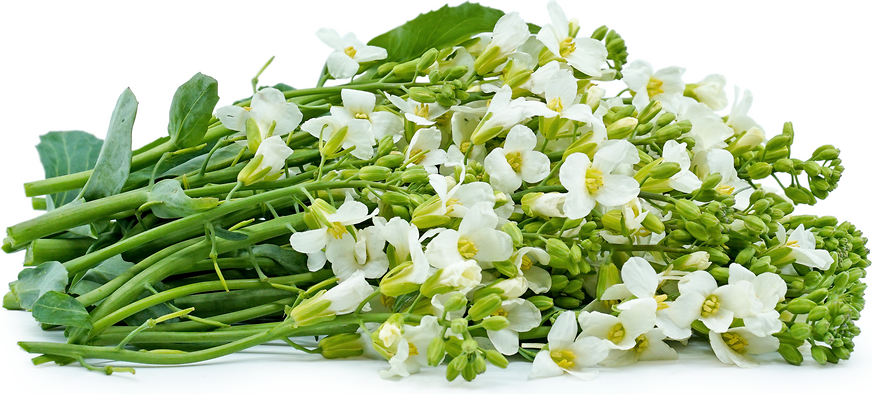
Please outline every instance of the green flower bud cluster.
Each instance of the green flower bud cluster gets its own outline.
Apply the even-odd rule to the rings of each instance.
[[[611,60],[617,73],[616,79],[621,77],[620,72],[624,64],[626,64],[628,55],[626,45],[624,41],[616,31],[612,30],[605,26],[601,26],[594,31],[591,35],[591,38],[603,41],[608,51],[607,59]]]

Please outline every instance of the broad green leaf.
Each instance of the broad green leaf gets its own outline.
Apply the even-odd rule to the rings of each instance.
[[[107,283],[111,280],[122,274],[134,266],[134,264],[123,260],[119,254],[104,261],[95,267],[87,271],[81,280],[72,285],[70,289],[70,293],[79,295],[87,293]]]
[[[184,217],[196,213],[205,211],[214,208],[219,204],[219,200],[213,197],[193,198],[186,195],[179,181],[172,179],[166,179],[155,184],[148,195],[148,204],[152,211],[157,217],[167,219]]]
[[[129,176],[132,157],[132,130],[138,107],[138,103],[132,91],[127,87],[119,97],[111,117],[107,136],[94,169],[82,192],[82,196],[89,201],[113,195],[121,191]]]
[[[22,270],[18,276],[18,280],[10,283],[10,288],[18,299],[21,307],[26,310],[30,310],[36,301],[44,294],[50,291],[64,292],[69,280],[66,268],[60,263],[56,261],[51,261],[43,263],[36,267]]]
[[[403,62],[416,58],[431,48],[441,49],[458,44],[477,34],[492,31],[497,21],[504,15],[503,11],[471,3],[465,3],[455,7],[444,6],[437,10],[421,15],[403,25],[370,40],[366,45],[382,47],[387,50],[388,56],[385,62]]]
[[[40,323],[47,324],[78,327],[89,329],[92,327],[91,317],[83,305],[74,298],[66,294],[54,291],[49,291],[41,296],[33,305],[32,314],[35,319]]]
[[[218,92],[218,83],[213,77],[198,73],[178,88],[174,95],[171,106],[169,116],[168,131],[176,148],[189,148],[199,145],[207,131],[215,106],[219,99]]]
[[[46,179],[93,169],[97,161],[103,142],[102,140],[84,131],[53,131],[40,136],[40,143],[36,146],[45,174]],[[51,195],[48,203],[52,207],[60,207],[74,200],[81,189],[75,189]]]
[[[253,254],[257,257],[265,257],[273,260],[284,267],[291,274],[295,274],[308,272],[307,261],[307,255],[298,252],[289,248],[283,248],[279,246],[271,244],[262,244],[252,248]]]

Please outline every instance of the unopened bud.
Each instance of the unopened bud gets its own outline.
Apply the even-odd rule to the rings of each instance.
[[[684,219],[689,220],[696,220],[700,218],[701,212],[699,206],[693,202],[688,200],[682,199],[678,199],[675,204],[676,210]]]
[[[444,310],[450,312],[460,310],[466,306],[468,301],[465,295],[459,293],[454,293],[444,304]]]
[[[381,157],[376,160],[376,165],[385,167],[390,168],[396,168],[403,164],[404,160],[404,155],[397,153],[389,154]]]
[[[784,360],[793,365],[799,365],[803,362],[803,357],[799,350],[794,346],[785,343],[781,343],[778,348],[778,352]]]
[[[619,120],[613,123],[607,127],[608,139],[623,139],[630,135],[634,129],[635,129],[639,122],[636,118],[627,117]]]
[[[801,341],[805,340],[811,336],[811,328],[808,323],[802,322],[795,322],[790,328],[790,334],[793,338]]]
[[[497,367],[503,369],[508,366],[508,361],[505,356],[498,351],[492,349],[486,351],[485,354],[488,362]]]
[[[706,270],[711,265],[709,252],[703,251],[698,251],[693,253],[684,255],[673,261],[673,265],[677,271],[689,271]]]
[[[668,179],[677,174],[682,170],[679,164],[675,162],[663,162],[656,166],[650,171],[649,176],[653,179]]]
[[[818,305],[810,300],[801,298],[797,298],[790,301],[787,306],[787,310],[791,313],[796,314],[804,314],[808,313]]]
[[[665,226],[662,222],[655,214],[649,213],[645,217],[641,223],[643,227],[652,232],[657,234],[661,234],[665,230]]]
[[[413,292],[419,290],[421,285],[412,282],[409,278],[412,274],[413,269],[413,265],[411,261],[407,261],[390,270],[382,279],[379,285],[379,289],[382,294],[389,297],[395,297]]]
[[[445,354],[445,341],[440,337],[438,336],[433,338],[428,346],[427,355],[428,365],[433,366],[437,366],[441,363],[444,358]]]
[[[553,299],[547,296],[543,295],[537,295],[526,299],[529,301],[541,311],[547,310],[553,307],[554,303]]]
[[[403,172],[402,178],[402,182],[407,184],[420,183],[427,183],[429,180],[429,173],[422,167],[413,167],[415,168],[410,168]]]
[[[354,357],[362,355],[364,350],[363,345],[360,339],[360,334],[354,333],[345,333],[341,334],[331,335],[321,339],[318,343],[318,347],[321,351],[321,355],[326,358],[331,359]]]
[[[522,232],[515,222],[509,221],[501,227],[501,230],[510,236],[514,247],[519,249],[523,244],[523,236]]]
[[[436,96],[430,89],[423,87],[413,87],[409,89],[409,97],[413,100],[423,103],[432,103],[436,102]]]
[[[601,299],[602,295],[607,289],[616,284],[622,283],[619,270],[613,262],[608,262],[601,265],[598,274],[597,272],[596,299]]]
[[[480,320],[498,311],[502,304],[502,300],[500,296],[496,294],[489,294],[475,302],[469,309],[468,314],[468,319],[475,321]]]
[[[375,165],[367,166],[360,169],[359,174],[360,179],[366,181],[376,181],[374,182],[382,181],[387,179],[391,173],[390,169],[386,167]]]
[[[762,162],[758,162],[750,166],[747,171],[749,177],[756,180],[765,178],[769,176],[772,172],[772,165]]]
[[[488,330],[494,331],[498,331],[508,327],[510,323],[506,317],[500,316],[492,316],[487,318],[482,321],[482,327]]]

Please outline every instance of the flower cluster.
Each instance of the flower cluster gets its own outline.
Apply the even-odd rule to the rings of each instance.
[[[720,362],[745,367],[755,366],[754,354],[777,352],[789,363],[800,364],[807,350],[818,363],[835,362],[851,355],[865,285],[859,282],[869,264],[862,232],[833,218],[792,214],[797,204],[812,204],[834,190],[844,169],[835,148],[825,144],[807,160],[792,158],[793,125],[769,138],[750,116],[751,92],[738,89],[729,112],[725,77],[713,74],[696,83],[685,82],[683,67],[656,68],[641,59],[627,63],[626,45],[618,34],[602,26],[589,35],[552,0],[547,7],[551,21],[534,34],[517,13],[501,14],[491,31],[470,33],[453,46],[442,43],[401,58],[385,39],[365,43],[323,28],[317,36],[331,48],[319,86],[308,91],[263,87],[250,100],[216,110],[223,138],[194,163],[201,172],[183,176],[189,199],[177,201],[170,193],[186,194],[177,181],[165,195],[152,190],[124,234],[149,234],[147,208],[171,205],[186,218],[155,227],[202,223],[207,231],[201,244],[179,239],[180,252],[212,260],[201,267],[176,268],[168,256],[118,290],[152,288],[160,281],[182,285],[190,272],[215,270],[212,285],[233,292],[260,287],[286,310],[276,326],[263,327],[263,339],[283,339],[293,346],[331,358],[368,354],[388,360],[382,377],[405,376],[446,363],[447,378],[472,380],[490,365],[505,367],[511,354],[532,361],[530,378],[569,374],[588,380],[602,367],[616,367],[649,360],[676,360],[686,340],[707,340]],[[210,328],[275,313],[249,304],[246,310],[190,318]],[[111,309],[134,301],[135,295],[112,295],[93,310],[94,327],[106,328]],[[329,332],[316,349],[303,348],[287,337]],[[99,330],[72,332],[73,343],[101,339]],[[21,302],[29,281],[26,275],[12,289]],[[222,270],[260,284],[226,280]],[[209,208],[195,208],[219,189]],[[98,294],[82,293],[87,301],[100,302]],[[136,341],[134,329],[119,347]],[[322,86],[330,80],[351,80],[334,86]],[[125,236],[117,245],[136,241]]]

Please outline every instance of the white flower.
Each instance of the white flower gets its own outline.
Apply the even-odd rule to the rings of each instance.
[[[540,116],[553,112],[548,109],[544,103],[537,101],[528,101],[523,98],[519,98],[512,100],[512,90],[509,86],[505,85],[493,96],[482,123],[478,127],[476,131],[470,136],[470,142],[474,144],[482,144],[494,136],[503,131],[509,129],[522,122],[523,120],[533,116]]]
[[[459,260],[438,271],[438,276],[435,280],[434,287],[441,287],[445,286],[450,287],[455,291],[465,294],[480,284],[482,279],[482,269],[475,260]]]
[[[448,109],[443,107],[437,103],[421,103],[410,98],[404,101],[400,97],[385,93],[386,97],[402,112],[407,120],[421,126],[429,126],[434,124],[436,119],[446,113]]]
[[[470,140],[472,134],[481,120],[481,117],[473,114],[456,111],[451,118],[451,132],[453,145],[448,148],[449,161],[462,163],[468,149],[473,149],[469,154],[468,159],[479,163],[483,163],[487,150],[484,145],[473,145]],[[486,109],[486,107],[481,108]]]
[[[582,379],[589,380],[593,378],[598,374],[597,370],[589,371],[585,369],[602,361],[608,356],[609,350],[605,343],[601,340],[593,337],[581,338],[576,338],[578,331],[578,324],[574,312],[568,310],[557,317],[548,334],[548,349],[544,349],[538,353],[533,361],[530,378],[548,377],[561,375],[565,372]]]
[[[459,184],[449,187],[449,183],[454,181],[454,177],[431,174],[429,177],[429,183],[436,193],[440,200],[441,206],[439,211],[432,214],[443,215],[451,217],[463,218],[472,206],[479,203],[486,203],[489,207],[493,208],[496,201],[493,189],[490,184],[483,182],[474,182],[467,184]],[[465,177],[465,166],[461,174],[461,182]]]
[[[524,195],[528,199],[524,199],[522,207],[527,215],[532,216],[537,216],[545,218],[560,217],[566,217],[563,210],[567,194],[565,193],[549,192],[551,193],[531,193]]]
[[[284,168],[286,159],[293,153],[293,150],[287,146],[280,136],[273,136],[264,140],[258,147],[255,154],[255,158],[238,174],[238,181],[242,182],[247,185],[262,180],[271,180],[276,179],[283,174],[279,173]],[[262,158],[257,161],[258,157]]]
[[[527,41],[527,39],[530,35],[528,25],[519,17],[517,11],[504,15],[498,20],[493,29],[493,33],[489,41],[477,58],[474,64],[475,71],[480,75],[486,74],[494,70],[496,67],[505,62],[507,55],[513,52]]]
[[[537,140],[535,134],[527,126],[517,125],[510,130],[502,148],[494,148],[484,161],[484,168],[490,176],[490,183],[497,189],[507,193],[512,193],[521,187],[522,182],[535,183],[544,179],[550,171],[550,161],[544,153],[535,150]]]
[[[676,190],[686,193],[692,192],[700,187],[702,183],[698,177],[694,173],[690,171],[691,161],[686,148],[686,143],[679,143],[674,140],[669,140],[664,144],[662,156],[665,162],[673,162],[679,164],[680,171],[674,175],[669,180],[669,186]]]
[[[336,50],[327,57],[327,68],[331,76],[338,79],[350,78],[357,74],[361,62],[362,63],[384,59],[388,56],[386,49],[374,46],[368,46],[359,41],[353,33],[348,33],[342,38],[335,30],[322,28],[316,32],[317,37],[334,50]]]
[[[731,328],[722,333],[718,333],[713,330],[709,332],[709,337],[712,348],[719,360],[726,364],[733,364],[743,368],[755,367],[760,364],[750,355],[768,353],[777,351],[779,346],[779,340],[771,335],[763,336],[754,335],[750,330],[744,327]]]
[[[473,259],[480,262],[504,261],[510,257],[512,252],[512,241],[510,236],[504,232],[495,229],[498,223],[498,218],[491,208],[485,203],[479,203],[472,207],[462,220],[458,230],[446,229],[431,240],[425,253],[431,265],[437,268],[444,268],[457,261]]]
[[[369,159],[373,156],[375,141],[371,125],[367,120],[361,119],[351,119],[334,116],[323,116],[307,120],[301,127],[302,130],[317,138],[321,138],[325,143],[331,139],[335,133],[345,132],[345,134],[340,142],[340,146],[344,149],[356,148],[350,153],[354,156],[360,159]]]
[[[592,128],[597,136],[601,135],[603,136],[607,135],[606,128],[601,118],[594,115],[590,107],[586,104],[576,102],[577,96],[577,81],[569,70],[556,70],[551,76],[546,85],[544,93],[547,107],[554,114],[544,114],[546,118],[555,116],[580,122],[583,122]]]
[[[635,93],[632,101],[634,106],[640,109],[644,107],[652,100],[659,100],[662,96],[678,95],[682,95],[685,89],[685,84],[682,79],[685,69],[673,66],[658,70],[655,74],[651,64],[643,60],[636,60],[629,64],[622,70],[623,80],[629,89]]]
[[[733,135],[732,131],[723,121],[720,117],[704,104],[694,102],[687,106],[682,118],[690,121],[692,125],[691,129],[686,135],[692,137],[695,142],[693,153],[696,154],[726,147],[727,145],[725,141]]]
[[[406,377],[411,374],[419,372],[421,367],[427,365],[427,349],[432,339],[438,336],[441,330],[441,327],[434,316],[424,316],[418,326],[413,326],[405,324],[402,333],[402,337],[396,341],[396,347],[391,346],[389,349],[393,355],[389,359],[390,369],[379,371],[380,376],[385,379],[396,376]]]
[[[326,309],[338,315],[351,313],[356,310],[360,303],[370,296],[374,291],[372,286],[367,283],[364,277],[363,272],[357,271],[346,280],[322,294],[320,299],[330,301],[330,306]]]
[[[322,268],[326,261],[327,255],[339,255],[328,250],[334,247],[343,247],[337,242],[346,236],[351,237],[346,227],[362,222],[378,214],[377,208],[372,214],[367,214],[368,208],[362,203],[354,200],[350,194],[346,194],[346,200],[335,212],[325,215],[326,223],[319,223],[325,227],[294,233],[290,238],[290,242],[293,249],[299,252],[308,254],[308,267],[310,271],[316,271]],[[321,250],[328,249],[326,253]]]
[[[601,338],[610,349],[628,350],[634,347],[636,343],[636,338],[654,328],[658,303],[652,298],[642,298],[627,302],[625,308],[617,316],[596,312],[588,312],[584,311],[579,314],[578,320],[582,330],[579,338],[590,337]]]
[[[734,90],[734,101],[730,111],[730,114],[726,122],[727,125],[732,128],[736,135],[744,131],[749,130],[753,127],[761,128],[748,114],[753,101],[753,96],[750,90],[745,89],[740,99],[740,89],[737,85]]]
[[[600,363],[605,366],[610,367],[616,367],[630,365],[634,364],[639,361],[674,360],[678,359],[678,353],[665,343],[666,335],[659,329],[655,328],[641,335],[636,338],[634,347],[625,350],[615,349],[610,350],[609,356]]]
[[[408,160],[423,152],[424,153],[412,162],[415,164],[420,165],[431,174],[436,172],[436,166],[445,163],[448,158],[446,152],[438,147],[441,145],[442,133],[437,127],[430,127],[423,129],[419,129],[412,138],[406,150],[405,159]]]
[[[701,152],[695,156],[692,163],[693,171],[698,175],[699,179],[706,179],[709,175],[717,173],[721,175],[721,182],[713,189],[722,195],[732,195],[738,190],[749,186],[748,183],[740,179],[734,166],[734,157],[730,152],[722,149],[714,149],[706,152]]]
[[[784,228],[780,223],[776,232],[776,236],[781,245],[793,248],[787,258],[796,259],[796,263],[825,271],[829,269],[834,260],[827,250],[816,249],[816,244],[815,235],[804,228],[804,224],[800,224],[788,237]]]
[[[586,154],[574,153],[570,155],[560,169],[559,176],[560,181],[568,192],[563,208],[567,218],[576,219],[586,217],[597,203],[607,206],[617,206],[622,205],[637,197],[640,190],[638,182],[633,177],[612,173],[623,164],[635,164],[639,162],[639,155],[634,145],[625,140],[617,140],[613,143],[600,149],[594,156],[592,163]]]
[[[339,119],[340,124],[346,124],[353,119],[362,119],[368,121],[371,125],[372,132],[376,140],[381,140],[384,136],[391,135],[397,138],[402,135],[403,127],[402,120],[392,113],[385,111],[374,111],[376,101],[376,97],[373,93],[349,89],[342,89],[341,94],[343,106],[332,106],[330,109],[331,114]]]
[[[698,319],[702,321],[712,332],[724,333],[733,322],[734,317],[743,318],[749,314],[751,306],[747,287],[740,285],[726,285],[718,287],[714,278],[706,271],[696,271],[684,276],[678,283],[680,295],[669,307],[669,317],[681,328],[689,327],[691,323]]]
[[[542,318],[541,313],[536,306],[526,299],[516,298],[511,298],[503,301],[496,314],[504,317],[508,320],[509,324],[507,328],[495,331],[491,330],[487,330],[488,337],[499,352],[506,355],[512,355],[518,353],[519,343],[518,333],[528,331],[539,326]]]
[[[719,74],[712,74],[707,76],[700,82],[693,84],[688,84],[686,89],[690,91],[692,97],[701,103],[705,104],[713,110],[721,110],[725,108],[728,102],[725,90],[726,80],[724,76]]]
[[[388,271],[389,261],[384,251],[385,239],[377,226],[371,226],[357,232],[357,240],[351,237],[343,237],[337,240],[334,245],[326,249],[327,260],[331,261],[334,274],[341,280],[348,279],[354,272],[363,271],[365,277],[371,279],[380,278]]]
[[[562,8],[553,0],[546,5],[552,22],[543,26],[537,36],[538,40],[542,42],[552,53],[583,73],[593,77],[600,77],[602,73],[601,68],[605,63],[608,53],[604,44],[600,41],[587,37],[574,37],[569,34],[569,23]]]
[[[255,120],[262,141],[273,135],[280,136],[290,133],[299,125],[303,117],[297,106],[293,103],[286,101],[282,92],[274,88],[264,88],[255,93],[251,100],[251,107],[227,106],[216,109],[216,116],[227,129],[246,133],[246,122],[250,119]]]
[[[761,337],[773,334],[781,330],[782,324],[779,319],[780,315],[775,309],[776,304],[784,299],[787,289],[785,281],[776,274],[767,272],[757,275],[739,264],[733,263],[729,265],[729,276],[728,283],[732,285],[745,281],[752,284],[750,297],[751,303],[749,315],[743,318],[744,326],[755,335]]]
[[[549,272],[534,264],[548,265],[550,261],[550,255],[545,251],[539,248],[533,247],[521,247],[514,255],[512,260],[519,274],[527,279],[527,285],[535,294],[540,294],[549,290],[552,284],[551,276]]]

